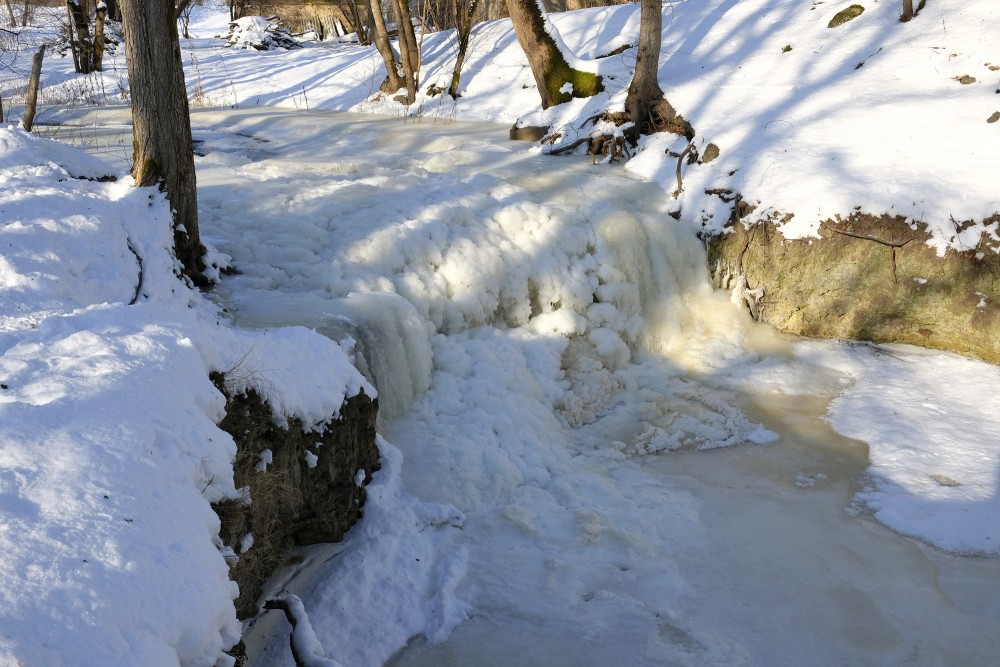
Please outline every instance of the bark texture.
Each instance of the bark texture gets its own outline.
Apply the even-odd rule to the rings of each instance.
[[[471,0],[467,5],[467,9],[463,9],[463,2],[459,0],[452,0],[452,11],[458,34],[458,48],[456,60],[448,93],[454,100],[460,97],[459,89],[461,74],[468,48],[474,17],[479,5],[479,0]]]
[[[629,136],[634,144],[640,134],[650,134],[663,131],[685,136],[690,140],[694,137],[694,131],[690,124],[679,114],[665,98],[658,81],[659,58],[662,36],[662,6],[660,0],[641,0],[640,17],[640,31],[636,66],[626,101],[626,110],[634,126]]]
[[[379,0],[369,0],[369,9],[373,33],[372,37],[377,50],[381,56],[387,72],[387,78],[381,87],[382,92],[393,93],[399,90],[403,85],[402,81],[399,76],[396,59],[390,44],[386,25]]]
[[[526,55],[538,89],[543,109],[577,98],[590,97],[604,90],[601,77],[593,73],[576,70],[570,66],[551,35],[547,31],[543,10],[536,0],[505,0],[517,38]]]
[[[902,5],[902,10],[901,21],[906,22],[910,21],[914,16],[914,11],[913,0],[903,0]]]
[[[132,98],[134,163],[132,174],[137,186],[159,185],[165,192],[173,211],[174,225],[174,250],[182,266],[182,272],[197,285],[204,286],[209,282],[203,275],[205,250],[200,241],[195,173],[189,111],[172,0],[123,0],[120,4],[124,23],[126,56]]]
[[[32,67],[26,99],[22,125],[25,131],[30,132],[33,126],[33,121],[36,113],[38,92],[40,84],[40,77],[45,46],[43,44],[33,57]]]
[[[392,0],[398,30],[401,60],[404,73],[404,84],[407,88],[406,103],[411,104],[415,102],[420,64],[420,55],[413,27],[408,0]]]
[[[96,10],[95,20],[94,39],[92,55],[92,67],[93,71],[103,71],[103,60],[105,45],[105,23],[107,15],[107,4],[99,3]]]
[[[93,42],[90,35],[88,16],[85,6],[78,0],[67,0],[67,7],[72,23],[72,30],[75,34],[75,45],[77,72],[86,74],[92,72],[93,54],[92,56]]]

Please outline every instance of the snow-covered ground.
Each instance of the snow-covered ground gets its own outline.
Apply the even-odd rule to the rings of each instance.
[[[506,126],[452,122],[455,118],[568,125],[621,97],[582,101],[541,114],[509,24],[481,25],[461,100],[424,99],[408,120],[323,114],[320,108],[404,113],[394,102],[371,99],[381,79],[373,52],[330,42],[291,52],[239,53],[219,49],[220,12],[201,14],[184,49],[193,100],[239,109],[194,109],[203,235],[243,271],[222,281],[211,302],[177,282],[164,250],[170,239],[163,197],[119,182],[76,180],[124,169],[126,139],[100,139],[99,124],[123,124],[123,111],[50,111],[63,138],[87,142],[115,166],[13,129],[0,129],[0,543],[0,665],[213,665],[239,631],[209,501],[232,494],[231,440],[214,426],[223,404],[207,373],[244,364],[279,412],[317,423],[366,383],[348,360],[364,368],[381,390],[383,470],[375,475],[363,521],[298,592],[329,655],[345,665],[380,665],[416,636],[397,664],[990,665],[999,650],[1000,369],[939,352],[788,339],[755,326],[708,286],[697,232],[716,201],[698,194],[707,186],[731,187],[804,220],[860,206],[938,220],[980,218],[1000,209],[990,178],[999,127],[973,115],[992,95],[997,37],[984,27],[999,12],[989,2],[933,3],[909,26],[895,23],[895,3],[880,2],[839,32],[825,28],[829,4],[744,2],[674,3],[666,8],[663,83],[674,103],[723,154],[717,162],[689,170],[680,223],[665,214],[677,205],[653,184],[575,159],[554,159],[505,141]],[[555,16],[564,40],[585,57],[635,40],[636,6]],[[627,169],[671,190],[674,166],[657,137]],[[449,36],[427,35],[425,82],[447,72]],[[260,638],[259,664],[289,665],[285,636]],[[54,91],[79,85],[54,58]],[[607,75],[627,70],[628,53],[600,62]],[[978,86],[948,79],[981,66]],[[908,127],[928,120],[948,141]],[[358,341],[347,346],[290,323]]]

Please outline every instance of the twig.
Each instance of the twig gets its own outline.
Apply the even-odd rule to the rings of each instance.
[[[836,229],[827,223],[826,228],[838,234],[857,239],[870,241],[890,247],[891,251],[891,258],[894,284],[898,282],[897,275],[896,249],[903,247],[912,241],[913,237],[901,242],[895,242],[889,241],[873,236],[854,233]]]
[[[128,305],[134,305],[137,303],[144,281],[144,268],[143,259],[137,252],[132,244],[131,240],[127,239],[128,250],[130,250],[137,260],[139,268],[138,279],[133,296]]]
[[[676,168],[676,176],[677,188],[672,195],[675,199],[679,196],[683,190],[682,183],[681,167],[684,160],[694,149],[694,143],[692,142],[682,151],[678,157]]]
[[[871,241],[894,248],[900,248],[911,242],[914,238],[911,238],[901,242],[894,242],[881,239],[877,237],[850,232],[837,229],[829,225],[826,226],[829,230],[842,235],[863,240],[867,240]]]

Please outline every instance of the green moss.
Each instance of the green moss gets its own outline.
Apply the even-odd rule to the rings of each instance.
[[[584,98],[593,96],[604,91],[603,81],[599,75],[574,69],[563,60],[557,67],[553,68],[547,82],[547,87],[551,98],[555,104],[561,104],[569,101],[574,98]],[[567,82],[572,85],[572,92],[561,92]]]
[[[701,160],[703,164],[709,163],[718,158],[720,154],[720,149],[716,144],[710,143],[705,148]]]
[[[856,4],[850,6],[836,14],[831,20],[828,25],[828,28],[834,28],[844,24],[860,16],[865,10],[863,6]]]

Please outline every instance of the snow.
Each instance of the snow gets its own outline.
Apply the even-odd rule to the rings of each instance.
[[[504,139],[514,121],[588,135],[581,119],[622,105],[635,50],[588,62],[636,40],[636,4],[550,15],[579,65],[605,76],[606,94],[543,111],[508,21],[476,26],[459,100],[421,95],[409,110],[376,93],[383,74],[372,50],[330,41],[290,51],[236,52],[211,37],[229,22],[224,10],[196,8],[182,51],[192,96],[202,225],[220,286],[208,300],[175,277],[166,200],[122,176],[125,139],[102,143],[98,124],[126,125],[116,110],[51,110],[63,136],[114,162],[7,127],[0,128],[0,421],[0,665],[215,665],[239,635],[226,561],[210,501],[240,496],[232,481],[233,441],[216,427],[225,402],[207,374],[224,370],[232,391],[257,390],[277,415],[321,430],[349,395],[379,392],[381,469],[371,475],[363,519],[296,592],[313,634],[300,641],[348,665],[429,664],[519,663],[578,664],[985,664],[996,657],[1000,494],[1000,369],[940,352],[788,339],[755,326],[708,286],[697,231],[719,229],[729,210],[707,188],[729,188],[762,205],[747,222],[790,211],[786,237],[810,236],[821,219],[861,208],[928,221],[937,250],[996,244],[996,223],[957,230],[951,219],[979,221],[1000,209],[992,168],[1000,140],[985,119],[996,107],[994,2],[932,3],[910,24],[898,24],[896,3],[877,3],[848,25],[828,30],[830,4],[717,0],[667,4],[660,78],[670,100],[697,129],[696,148],[719,144],[719,160],[685,168],[683,194],[673,200],[676,137],[650,136],[622,173],[575,158],[550,158]],[[448,77],[454,33],[425,34],[422,81]],[[66,59],[46,60],[45,105],[76,95]],[[107,103],[125,83],[120,59],[94,78]],[[266,664],[288,664],[288,630],[262,640]],[[335,116],[326,111],[378,112],[406,118]],[[220,279],[218,269],[231,259],[243,273]]]
[[[167,250],[172,242],[167,201],[153,190],[135,189],[127,178],[114,183],[77,179],[103,177],[114,170],[77,150],[9,128],[0,128],[0,244],[5,249],[0,266],[0,502],[5,518],[0,535],[3,612],[0,622],[0,664],[160,664],[213,665],[241,633],[231,602],[236,593],[222,552],[216,546],[219,522],[208,503],[238,494],[232,483],[233,440],[214,424],[221,419],[224,399],[207,378],[211,370],[227,370],[235,388],[257,388],[282,415],[299,417],[316,428],[338,410],[345,396],[372,388],[350,364],[342,348],[309,330],[238,331],[223,322],[217,308],[179,282]],[[138,303],[129,306],[139,277],[137,256],[144,258]],[[269,360],[267,369],[254,363],[257,354]]]

